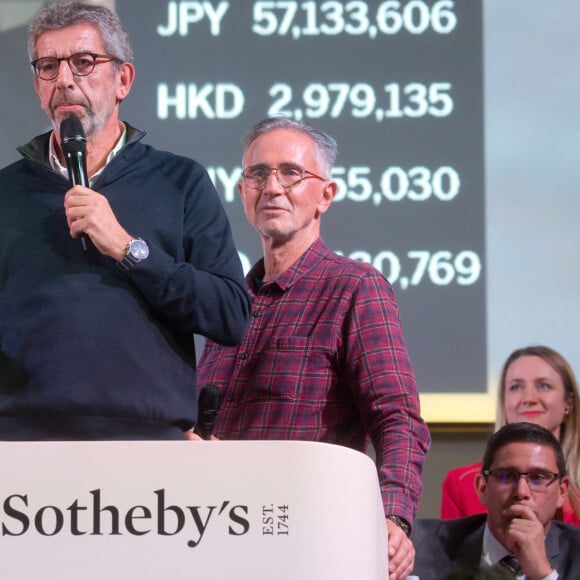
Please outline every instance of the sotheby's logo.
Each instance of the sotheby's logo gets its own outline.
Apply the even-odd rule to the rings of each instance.
[[[33,534],[44,536],[70,535],[75,536],[145,536],[151,534],[182,537],[190,548],[198,546],[210,528],[230,536],[244,536],[250,529],[249,507],[226,499],[215,505],[176,505],[167,496],[166,489],[158,489],[134,505],[121,507],[106,499],[101,489],[95,489],[88,492],[86,496],[73,498],[62,505],[37,505],[32,496],[26,493],[14,493],[3,498],[0,516],[2,536],[27,536]]]

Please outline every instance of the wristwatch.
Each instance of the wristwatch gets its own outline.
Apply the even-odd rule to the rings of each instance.
[[[138,238],[130,241],[127,246],[125,255],[119,263],[118,263],[121,268],[128,271],[134,268],[136,264],[148,258],[149,254],[149,246],[142,238]]]
[[[392,521],[404,531],[407,536],[409,536],[411,531],[411,528],[407,521],[400,517],[395,515],[387,515],[386,518]]]

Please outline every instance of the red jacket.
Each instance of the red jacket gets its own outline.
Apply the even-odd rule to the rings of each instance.
[[[442,485],[441,519],[452,519],[487,512],[487,508],[480,502],[475,485],[476,474],[481,472],[482,463],[475,463],[453,469],[448,472]],[[571,524],[580,526],[580,518],[573,510],[568,500],[559,514],[557,513],[555,519]]]

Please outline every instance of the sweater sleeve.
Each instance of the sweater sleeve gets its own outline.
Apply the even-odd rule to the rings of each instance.
[[[245,334],[249,320],[250,306],[241,264],[233,239],[229,222],[218,195],[206,171],[196,162],[177,156],[167,155],[156,173],[149,168],[153,182],[146,185],[153,195],[159,196],[158,204],[164,204],[163,194],[180,199],[181,212],[173,224],[147,224],[153,239],[147,239],[150,246],[150,257],[140,263],[128,274],[147,302],[175,331],[190,334],[199,334],[224,345],[237,344]],[[137,224],[135,234],[141,235]]]

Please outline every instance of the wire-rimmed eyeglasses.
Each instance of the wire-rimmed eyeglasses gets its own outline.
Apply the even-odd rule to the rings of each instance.
[[[245,170],[242,174],[243,181],[249,188],[260,190],[264,188],[267,180],[271,173],[274,172],[278,182],[284,189],[290,189],[300,184],[304,179],[315,178],[323,181],[327,181],[327,179],[312,172],[292,164],[282,164],[277,167],[269,167],[260,165],[251,167]]]
[[[532,491],[545,491],[553,483],[563,477],[558,473],[551,472],[546,470],[538,469],[531,470],[527,472],[519,472],[518,470],[510,468],[501,468],[497,469],[487,469],[482,471],[485,477],[491,476],[499,485],[514,488],[516,487],[521,477],[525,478],[529,486]]]
[[[57,78],[59,73],[61,61],[66,61],[73,74],[77,76],[86,76],[92,73],[96,65],[105,62],[115,61],[119,60],[112,56],[86,52],[79,52],[66,57],[42,57],[35,60],[30,63],[35,73],[40,79],[49,81]]]

